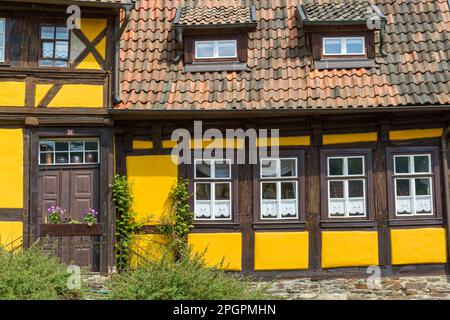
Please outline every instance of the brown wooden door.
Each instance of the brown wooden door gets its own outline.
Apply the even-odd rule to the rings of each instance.
[[[49,207],[54,206],[59,206],[67,212],[63,219],[67,222],[72,219],[81,221],[87,209],[93,208],[99,212],[99,169],[97,166],[85,167],[49,167],[41,168],[39,173],[40,185],[39,197],[40,201],[40,216],[42,224],[46,222],[46,212]],[[97,237],[92,237],[69,236],[65,237],[59,237],[56,248],[57,254],[62,258],[64,262],[81,266],[92,266],[94,270],[98,268],[98,248],[94,243]]]

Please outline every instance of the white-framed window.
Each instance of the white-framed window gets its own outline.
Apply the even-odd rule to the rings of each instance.
[[[365,37],[323,37],[323,55],[365,55]]]
[[[366,181],[367,179],[363,156],[358,156],[336,157],[332,156],[327,158],[327,177],[328,199],[328,218],[366,217]]]
[[[194,204],[195,220],[232,220],[232,202],[231,161],[228,159],[196,159],[194,162],[194,174],[195,178],[194,189]]]
[[[5,62],[5,45],[6,33],[5,31],[6,27],[6,23],[5,18],[0,18],[0,62]]]
[[[271,219],[291,219],[298,218],[298,174],[297,158],[270,158],[270,159],[260,159],[260,187],[261,217],[262,220]]]
[[[433,175],[431,165],[431,154],[412,154],[410,155],[394,155],[394,177],[395,199],[395,208],[396,216],[432,215],[434,214],[433,201]]]
[[[97,164],[100,162],[99,143],[98,139],[75,139],[71,140],[63,139],[46,139],[39,142],[39,165],[69,165],[92,164]]]
[[[195,59],[209,59],[232,58],[237,58],[237,40],[211,40],[209,41],[195,41]]]

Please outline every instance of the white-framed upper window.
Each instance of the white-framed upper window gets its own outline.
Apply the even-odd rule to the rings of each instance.
[[[232,204],[231,161],[228,159],[196,159],[194,162],[194,174],[196,182],[194,184],[195,191],[194,196],[194,204],[195,220],[232,220]]]
[[[100,162],[99,143],[98,139],[75,139],[71,140],[59,139],[52,140],[47,139],[39,141],[39,165],[69,165],[92,164],[96,164]]]
[[[365,55],[365,37],[323,37],[323,55]]]
[[[270,159],[260,159],[260,176],[261,180],[260,185],[261,217],[262,220],[271,219],[292,219],[298,217],[298,183],[297,179],[298,175],[297,158],[270,158]]]
[[[209,59],[232,58],[237,58],[237,40],[211,40],[209,41],[195,41],[195,59]]]
[[[427,215],[433,215],[433,175],[431,167],[431,154],[413,154],[409,155],[394,155],[394,179],[396,216],[402,216]]]
[[[6,36],[5,32],[6,24],[5,18],[0,18],[0,62],[5,62],[5,40]]]
[[[328,198],[328,214],[330,218],[362,217],[366,217],[366,181],[367,179],[363,156],[333,157],[327,157],[327,176]]]

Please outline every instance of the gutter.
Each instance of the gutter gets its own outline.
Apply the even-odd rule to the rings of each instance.
[[[122,24],[119,29],[120,20],[119,22],[120,17],[116,17],[116,21],[114,25],[114,63],[113,82],[113,86],[112,101],[114,105],[121,103],[122,101],[120,97],[120,42],[121,38],[127,27],[130,19],[131,12],[134,7],[135,1],[133,0],[131,5],[122,5],[121,8],[125,11],[125,15],[124,20]]]
[[[448,150],[447,145],[447,137],[450,132],[450,127],[447,127],[444,132],[441,138],[441,154],[443,171],[445,199],[445,207],[446,227],[447,249],[447,256],[448,258],[447,263],[450,263],[450,205],[450,190],[448,172],[448,159],[447,154]]]

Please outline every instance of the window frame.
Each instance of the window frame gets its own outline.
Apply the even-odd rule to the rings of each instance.
[[[4,17],[0,17],[0,20],[3,21],[3,25],[4,29],[2,30],[0,30],[0,36],[2,33],[3,37],[3,41],[1,42],[0,43],[0,50],[2,51],[3,59],[0,59],[0,64],[5,64],[7,60],[6,55],[7,51],[6,50],[6,34],[7,30],[6,25],[6,18]],[[2,32],[3,30],[3,34]]]
[[[231,159],[224,157],[220,159],[210,158],[194,158],[194,151],[193,154],[191,164],[185,164],[179,169],[182,171],[186,170],[189,182],[188,187],[188,191],[191,196],[189,202],[189,204],[194,214],[194,219],[193,221],[195,228],[207,228],[216,227],[220,228],[225,227],[225,228],[237,226],[239,221],[239,206],[238,191],[237,168],[236,164]],[[230,183],[230,205],[231,213],[230,218],[211,219],[197,219],[195,215],[196,191],[196,187],[197,183]],[[195,163],[203,160],[228,161],[230,162],[230,178],[220,178],[216,179],[197,177]],[[211,199],[213,196],[213,190],[211,187]]]
[[[439,147],[435,146],[424,147],[414,146],[409,147],[391,147],[386,149],[387,163],[387,184],[389,220],[390,225],[394,225],[425,224],[442,224],[442,200],[440,187],[441,169],[440,164]],[[432,198],[432,214],[418,214],[414,213],[410,215],[397,215],[397,192],[396,179],[405,179],[409,180],[411,191],[411,196],[415,202],[411,185],[411,180],[413,181],[417,178],[431,178],[431,186],[430,194]],[[401,156],[416,156],[422,156],[427,154],[430,160],[429,163],[429,172],[425,173],[395,173],[395,158]],[[412,164],[410,159],[410,169]]]
[[[305,216],[306,209],[305,166],[305,149],[284,149],[280,148],[278,158],[281,159],[296,159],[296,164],[297,176],[284,179],[280,179],[272,177],[261,178],[261,161],[264,160],[271,159],[270,157],[258,158],[258,163],[253,165],[253,224],[255,229],[261,229],[272,228],[276,229],[283,228],[298,227],[302,229],[306,227]],[[297,197],[296,201],[297,211],[297,217],[277,218],[266,218],[262,219],[262,214],[261,210],[262,204],[262,191],[261,187],[263,182],[281,182],[284,181],[289,182],[294,181],[296,184],[296,191]],[[281,190],[276,192],[278,193],[282,191]]]
[[[194,56],[195,60],[211,60],[232,59],[237,59],[238,57],[238,43],[237,39],[219,39],[203,40],[197,39],[199,40],[194,40]],[[230,56],[219,56],[219,44],[222,42],[233,42],[235,46],[235,51],[234,55]],[[198,49],[197,46],[200,43],[210,43],[212,42],[213,44],[213,56],[205,57],[198,57],[197,52]]]
[[[363,226],[366,224],[370,225],[375,223],[374,200],[373,192],[372,151],[371,149],[343,149],[338,148],[334,149],[327,149],[321,150],[321,171],[320,175],[321,183],[321,220],[326,223],[334,224],[335,223],[344,225],[348,224],[359,223]],[[353,180],[363,180],[364,193],[363,191],[365,206],[365,215],[353,216],[345,214],[345,216],[331,217],[329,211],[330,203],[330,199],[329,181],[344,181],[344,189],[348,189],[348,182]],[[339,175],[329,176],[329,159],[338,158],[363,158],[363,175]],[[346,199],[344,203],[348,203]],[[348,199],[348,196],[343,198]]]
[[[38,37],[39,43],[38,56],[37,67],[42,68],[67,69],[71,67],[70,63],[71,41],[71,32],[68,28],[68,40],[60,40],[56,39],[56,29],[62,27],[67,28],[65,24],[57,22],[53,23],[49,22],[41,22],[38,26]],[[56,41],[62,41],[67,42],[67,59],[56,59]],[[52,59],[43,57],[43,43],[53,43],[53,55]],[[42,27],[49,27],[54,28],[54,38],[50,39],[42,39]],[[52,65],[50,66],[41,65],[41,61],[52,61]],[[67,63],[66,66],[57,66],[54,64],[58,61],[62,61]]]
[[[81,137],[77,138],[41,138],[38,143],[38,165],[44,167],[77,166],[82,166],[99,165],[101,162],[101,151],[100,141],[98,138]],[[68,148],[67,152],[63,151],[56,151],[56,147],[52,152],[45,151],[41,151],[40,147],[42,142],[68,142]],[[82,151],[77,151],[71,152],[70,147],[70,142],[83,142],[83,147]],[[71,153],[83,153],[83,161],[79,163],[71,163]],[[67,153],[68,159],[68,163],[56,163],[56,157],[57,153]],[[45,163],[41,163],[41,154],[53,154],[53,163],[49,164]],[[97,162],[86,162],[85,156],[89,152],[97,152]],[[97,150],[86,150],[85,142],[97,142]]]
[[[345,57],[352,56],[365,56],[366,54],[366,44],[365,37],[363,36],[344,36],[336,37],[324,36],[322,39],[322,56],[326,57],[335,56],[341,56]],[[325,42],[328,40],[340,40],[341,44],[341,52],[339,53],[326,53],[325,48]],[[347,53],[347,41],[350,40],[356,40],[354,39],[358,39],[362,40],[362,46],[363,50],[362,52],[354,53]]]

